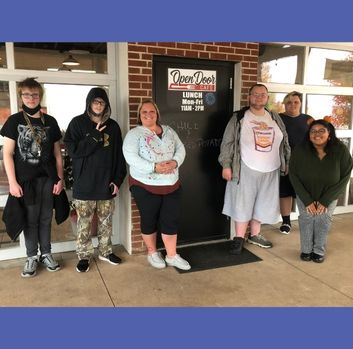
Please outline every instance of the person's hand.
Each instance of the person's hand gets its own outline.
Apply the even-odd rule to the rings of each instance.
[[[109,186],[110,186],[111,194],[113,195],[117,195],[119,191],[119,189],[117,185],[115,185],[112,181]]]
[[[288,175],[289,171],[289,167],[287,164],[285,167],[285,173],[283,174]]]
[[[63,189],[63,182],[64,181],[60,180],[55,184],[54,184],[52,193],[55,195],[59,195]]]
[[[227,181],[231,181],[232,179],[232,172],[231,168],[224,168],[222,171],[222,178],[226,180]]]
[[[319,202],[317,202],[316,206],[316,210],[317,214],[323,214],[327,213],[327,207],[326,207]]]
[[[17,180],[16,182],[9,184],[9,191],[12,196],[17,197],[21,197],[23,196],[23,192],[22,187],[18,184]]]
[[[312,202],[310,205],[306,206],[306,211],[308,214],[315,215],[317,214],[317,210],[315,202]]]
[[[167,160],[169,161],[165,161],[157,163],[156,162],[155,168],[155,172],[157,173],[164,174],[168,174],[173,173],[177,166],[177,162],[174,160]]]
[[[102,125],[101,121],[100,123],[99,121],[96,126],[96,130],[99,130],[97,131],[102,132],[106,127],[106,125]]]

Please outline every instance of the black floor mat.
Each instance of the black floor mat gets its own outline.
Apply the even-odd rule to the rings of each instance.
[[[229,252],[231,240],[219,242],[177,248],[179,254],[190,263],[191,269],[187,271],[181,270],[176,268],[179,273],[185,273],[205,270],[249,263],[260,261],[263,260],[244,248],[240,255],[231,255]]]

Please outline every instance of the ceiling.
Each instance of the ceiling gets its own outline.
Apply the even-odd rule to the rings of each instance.
[[[57,51],[61,53],[68,52],[75,54],[83,53],[87,53],[106,54],[107,52],[107,45],[105,42],[99,43],[100,42],[95,43],[85,42],[84,43],[66,42],[52,43],[54,42],[47,43],[43,42],[37,43],[25,42],[23,43],[14,43],[14,47],[30,48],[35,49],[52,50]]]

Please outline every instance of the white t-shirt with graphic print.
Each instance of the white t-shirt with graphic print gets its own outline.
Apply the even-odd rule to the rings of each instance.
[[[280,167],[280,160],[279,149],[283,136],[281,131],[276,122],[272,119],[270,114],[265,109],[265,114],[261,116],[254,115],[250,110],[247,110],[242,121],[240,140],[240,149],[242,161],[251,169],[264,173],[274,171]]]

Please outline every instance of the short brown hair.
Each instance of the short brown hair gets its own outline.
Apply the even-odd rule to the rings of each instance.
[[[249,90],[249,95],[251,95],[252,90],[256,87],[264,87],[266,90],[268,94],[268,88],[263,84],[255,83],[257,84],[252,85]]]
[[[18,94],[21,98],[22,91],[24,88],[33,89],[38,89],[40,97],[40,101],[42,99],[44,92],[42,85],[38,82],[32,77],[31,77],[23,80],[18,83]]]

